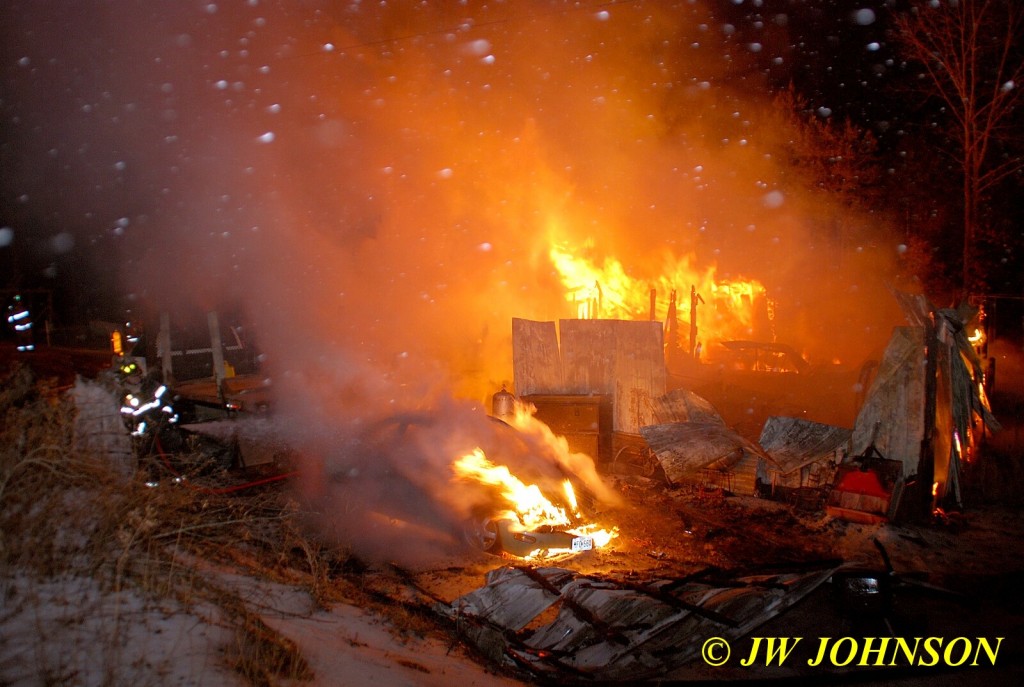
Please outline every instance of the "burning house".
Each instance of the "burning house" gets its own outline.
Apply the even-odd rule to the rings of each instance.
[[[891,267],[891,252],[848,241],[868,227],[790,163],[789,113],[725,86],[734,72],[750,73],[732,38],[705,31],[714,12],[696,4],[523,12],[496,4],[484,26],[465,19],[483,9],[446,8],[443,3],[412,10],[389,6],[370,12],[318,8],[315,20],[277,5],[226,7],[196,18],[194,8],[171,9],[160,32],[183,42],[154,47],[143,32],[121,32],[125,53],[158,68],[143,84],[124,72],[125,58],[105,65],[109,92],[158,125],[158,135],[132,130],[133,169],[172,170],[130,192],[155,204],[119,220],[112,236],[131,257],[123,276],[140,302],[204,314],[187,337],[160,327],[158,359],[179,378],[209,377],[179,391],[199,407],[235,402],[240,410],[263,410],[301,469],[296,490],[324,515],[320,526],[371,558],[450,540],[452,527],[473,519],[484,543],[507,535],[517,542],[544,528],[591,537],[587,500],[604,498],[597,472],[627,466],[649,475],[660,469],[673,484],[711,478],[735,493],[751,494],[787,467],[750,437],[733,430],[697,395],[683,396],[689,373],[731,370],[738,358],[750,358],[749,371],[804,374],[804,358],[854,357],[865,345],[848,341],[840,354],[828,331],[878,315],[853,306],[879,290],[872,276]],[[515,395],[536,408],[535,427],[496,428],[478,409],[511,373]],[[259,339],[258,362],[245,334],[209,317],[226,303],[237,303]],[[554,509],[538,520],[510,494],[520,488],[538,487]],[[253,464],[273,461],[260,434],[236,438]],[[819,229],[822,216],[846,232],[841,242]],[[247,386],[242,363],[260,363],[256,385]],[[784,331],[812,350],[788,349],[777,342]],[[135,8],[130,21],[148,27],[153,17]],[[408,39],[391,36],[393,26],[409,26]],[[231,151],[197,157],[192,150]],[[481,500],[491,509],[475,520]]]

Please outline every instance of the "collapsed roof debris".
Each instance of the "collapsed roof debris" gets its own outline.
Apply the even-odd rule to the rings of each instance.
[[[824,457],[834,456],[837,451],[844,451],[848,446],[852,432],[848,429],[797,418],[772,416],[765,423],[758,443],[778,463],[782,474],[790,474],[807,466]]]
[[[674,484],[695,480],[705,471],[713,471],[733,476],[729,485],[729,491],[751,495],[755,492],[759,460],[778,469],[775,461],[757,445],[743,437],[732,428],[715,422],[686,422],[641,427],[640,432],[660,463],[669,481]],[[754,458],[753,469],[740,471],[736,469],[745,458]],[[762,481],[767,482],[766,476]]]
[[[838,569],[834,562],[823,562],[789,569],[730,576],[718,570],[705,570],[680,578],[658,578],[637,582],[583,574],[559,568],[504,567],[488,572],[485,585],[436,609],[455,623],[462,637],[494,662],[539,676],[558,679],[637,680],[662,677],[696,657],[707,637],[741,638],[796,603],[824,582]],[[557,605],[557,617],[544,625],[544,612]]]
[[[793,489],[821,487],[830,481],[836,465],[842,461],[850,446],[851,430],[799,418],[772,416],[764,424],[758,443],[774,460],[778,467],[771,475],[771,484],[773,492],[781,487]]]
[[[973,460],[979,438],[986,432],[1000,429],[986,399],[984,367],[971,339],[969,328],[980,312],[972,306],[938,309],[923,296],[896,292],[895,297],[903,309],[909,326],[895,328],[852,430],[795,418],[769,417],[757,442],[749,441],[724,423],[711,404],[690,392],[676,389],[651,402],[657,424],[642,425],[638,430],[672,484],[715,481],[729,491],[738,494],[776,495],[777,489],[820,489],[838,467],[840,473],[852,462],[862,471],[871,467],[855,457],[877,455],[873,467],[893,460],[902,466],[895,479],[885,478],[887,486],[868,491],[873,498],[884,494],[885,508],[873,505],[868,511],[886,519],[898,513],[904,488],[912,490],[908,513],[962,506],[962,471]],[[863,496],[860,490],[846,485],[847,495]]]
[[[717,423],[722,425],[726,424],[717,410],[708,400],[689,390],[681,388],[676,388],[657,398],[652,400],[653,413],[658,423],[691,422]]]

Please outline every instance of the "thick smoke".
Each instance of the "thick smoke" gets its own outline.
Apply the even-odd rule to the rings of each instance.
[[[410,521],[443,533],[474,501],[451,484],[449,463],[456,454],[482,444],[501,445],[479,407],[511,374],[511,318],[554,319],[571,315],[547,252],[553,243],[600,259],[617,257],[636,278],[655,278],[666,260],[691,254],[726,277],[762,280],[779,302],[778,338],[823,357],[860,356],[883,343],[889,332],[886,260],[896,249],[881,240],[836,248],[822,233],[823,217],[863,227],[865,220],[801,195],[806,182],[780,152],[788,137],[770,108],[749,47],[736,42],[715,15],[693,1],[580,5],[543,3],[125,2],[31,3],[7,13],[13,99],[5,107],[18,117],[14,155],[30,203],[53,203],[87,243],[110,247],[127,293],[155,310],[242,303],[257,332],[283,417],[309,460],[309,493],[362,543],[392,543],[351,513]],[[61,161],[59,180],[41,178],[53,160]],[[528,468],[525,449],[511,459]]]

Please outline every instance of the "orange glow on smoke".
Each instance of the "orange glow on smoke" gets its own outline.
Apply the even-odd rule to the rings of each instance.
[[[511,418],[505,418],[509,424],[525,435],[531,436],[545,445],[553,459],[566,473],[574,475],[602,503],[613,505],[621,504],[621,500],[617,492],[607,487],[595,467],[595,457],[570,451],[566,437],[555,434],[546,424],[535,417],[536,406],[516,400],[513,406],[514,412]],[[569,497],[575,511],[575,494]]]

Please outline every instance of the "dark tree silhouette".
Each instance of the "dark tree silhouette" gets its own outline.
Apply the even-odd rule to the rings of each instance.
[[[925,97],[939,100],[948,136],[956,145],[948,152],[956,157],[957,166],[962,171],[963,239],[961,291],[964,298],[982,286],[975,245],[986,233],[980,212],[983,202],[1003,180],[1024,167],[1024,158],[1011,144],[1012,129],[1020,127],[1019,111],[1014,119],[1015,110],[1020,104],[1024,75],[1021,47],[1024,43],[1024,4],[1016,0],[925,0],[912,2],[910,9],[893,17],[894,35],[910,65],[921,69],[918,81]]]

